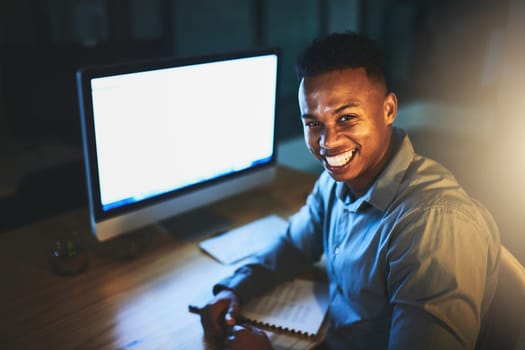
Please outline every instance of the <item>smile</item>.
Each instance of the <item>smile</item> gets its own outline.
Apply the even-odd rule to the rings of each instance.
[[[355,149],[333,156],[325,156],[326,161],[330,167],[342,167],[348,164],[352,159],[356,151]]]

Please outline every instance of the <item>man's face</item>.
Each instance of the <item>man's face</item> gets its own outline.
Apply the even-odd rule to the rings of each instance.
[[[298,96],[306,143],[313,155],[320,160],[325,168],[336,181],[344,181],[354,192],[358,193],[367,188],[381,170],[387,161],[391,138],[391,126],[395,119],[397,110],[397,99],[393,93],[386,94],[384,84],[369,80],[363,68],[349,68],[304,78],[301,82]]]

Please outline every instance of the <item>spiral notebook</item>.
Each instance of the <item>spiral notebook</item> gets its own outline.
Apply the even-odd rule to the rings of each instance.
[[[329,299],[327,284],[323,282],[299,279],[295,279],[291,281],[283,283],[262,296],[253,299],[242,307],[242,315],[244,319],[263,328],[267,328],[270,330],[285,331],[312,337],[318,336],[322,327],[327,312]],[[191,312],[199,313],[200,305],[194,304],[188,306]]]

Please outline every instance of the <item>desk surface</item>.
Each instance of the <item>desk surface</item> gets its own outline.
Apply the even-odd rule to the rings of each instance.
[[[184,242],[166,234],[157,227],[150,227],[153,234],[147,249],[133,259],[125,259],[115,254],[115,246],[110,244],[96,244],[88,231],[87,210],[81,209],[35,224],[0,234],[0,273],[2,277],[0,313],[0,349],[215,349],[204,339],[199,317],[188,312],[188,303],[197,296],[209,292],[213,282],[230,273],[234,267],[221,265],[198,249],[196,242]],[[213,210],[230,218],[235,227],[267,215],[276,214],[286,219],[302,205],[316,178],[311,175],[284,168],[279,168],[276,182],[262,188],[221,202],[212,206]],[[57,276],[51,269],[50,256],[56,238],[75,230],[89,248],[89,266],[83,273],[68,277]],[[305,349],[312,344],[306,339],[271,333],[269,338],[281,348]]]

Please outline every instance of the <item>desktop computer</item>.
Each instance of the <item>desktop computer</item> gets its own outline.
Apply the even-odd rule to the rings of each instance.
[[[76,72],[88,193],[91,230],[99,241],[104,241],[153,224],[178,227],[177,232],[198,231],[196,226],[203,223],[215,230],[208,214],[189,215],[214,202],[264,184],[273,179],[276,167],[276,118],[278,89],[279,51],[274,49],[261,49],[248,52],[189,58],[176,58],[127,63],[85,68]]]

